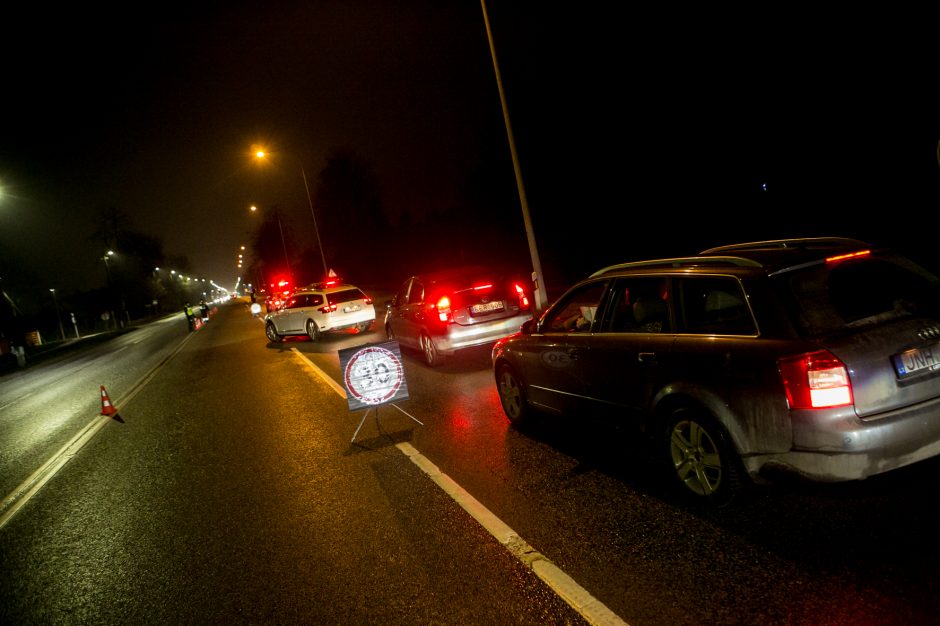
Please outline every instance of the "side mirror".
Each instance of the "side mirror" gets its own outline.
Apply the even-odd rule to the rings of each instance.
[[[527,320],[522,324],[520,329],[523,334],[527,335],[531,334],[537,330],[537,326],[538,322],[535,318],[532,318]]]

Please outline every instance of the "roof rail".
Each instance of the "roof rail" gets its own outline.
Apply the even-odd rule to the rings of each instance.
[[[761,241],[720,246],[699,252],[702,256],[721,252],[731,252],[737,250],[778,249],[788,248],[809,249],[855,249],[861,247],[871,247],[868,243],[857,239],[838,237],[808,237]]]
[[[682,257],[622,263],[605,267],[591,274],[590,279],[612,271],[646,267],[669,267],[676,268],[707,265],[723,265],[745,267],[763,267],[759,262],[749,259],[733,256],[696,256],[692,257]]]

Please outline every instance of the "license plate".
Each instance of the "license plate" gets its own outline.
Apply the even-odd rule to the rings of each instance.
[[[344,310],[345,313],[348,313],[360,310],[360,306],[358,305],[352,305],[354,306],[345,307]]]
[[[470,307],[471,313],[476,314],[491,312],[501,310],[505,307],[502,301],[491,301],[491,302],[473,305]]]
[[[911,349],[901,353],[894,355],[893,359],[896,371],[899,378],[905,378],[919,373],[936,370],[940,369],[940,343],[925,347]]]

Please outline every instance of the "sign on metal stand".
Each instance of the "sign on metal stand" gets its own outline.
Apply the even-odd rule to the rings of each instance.
[[[398,341],[389,341],[380,343],[353,347],[339,351],[340,366],[350,411],[366,410],[350,442],[354,442],[369,412],[374,409],[376,421],[378,424],[378,409],[383,404],[390,404],[419,424],[424,424],[392,402],[409,398]]]

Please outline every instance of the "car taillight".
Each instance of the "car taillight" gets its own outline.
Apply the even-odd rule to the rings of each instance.
[[[368,304],[372,304],[373,302],[372,298],[368,296],[365,296],[364,299],[364,303],[368,305]]]
[[[828,408],[851,405],[854,401],[852,388],[847,369],[840,359],[828,351],[823,350],[779,360],[778,365],[786,391],[787,399],[791,409],[805,409]]]
[[[530,303],[528,298],[523,288],[519,284],[515,284],[514,287],[515,290],[519,299],[519,304],[521,309],[525,310],[530,307]]]
[[[452,312],[450,307],[451,305],[449,298],[446,296],[442,296],[436,303],[431,305],[432,309],[436,309],[437,316],[441,322],[448,322],[452,321]]]
[[[322,313],[326,314],[330,313],[335,312],[337,308],[337,304],[327,304],[317,309]]]

